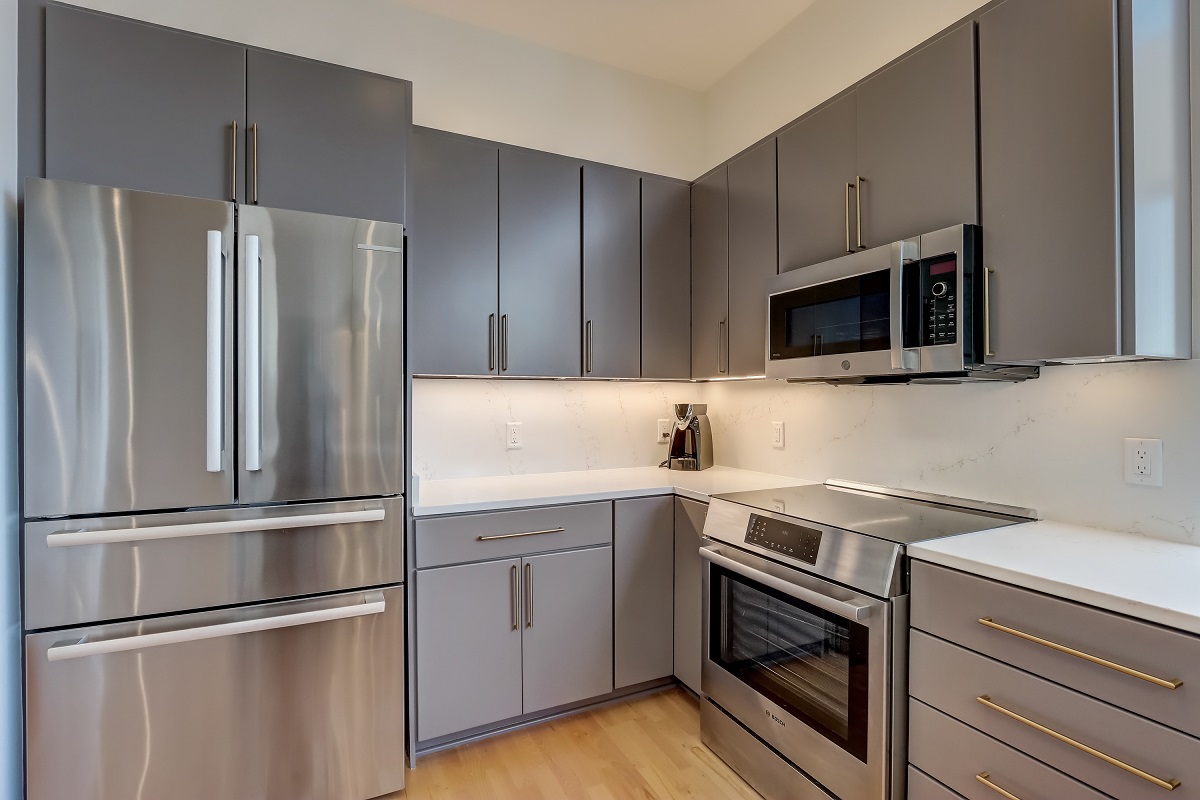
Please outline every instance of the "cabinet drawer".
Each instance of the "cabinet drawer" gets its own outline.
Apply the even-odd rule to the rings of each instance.
[[[951,791],[928,776],[924,773],[910,765],[908,771],[908,800],[962,800],[961,796]]]
[[[424,568],[455,563],[514,557],[533,553],[612,543],[612,506],[611,502],[542,507],[531,509],[435,518],[416,521],[416,568]]]
[[[999,800],[1000,794],[979,780],[980,776],[1023,800],[1106,800],[1104,795],[1004,744],[918,701],[911,701],[909,718],[909,760],[913,765],[969,800]]]
[[[911,616],[912,626],[1193,735],[1200,736],[1200,638],[1042,594],[920,562],[912,562]],[[1106,661],[1114,666],[1106,666],[980,623],[982,619]],[[1118,670],[1116,666],[1134,669],[1149,677],[1183,682],[1174,690]]]
[[[915,630],[911,634],[910,689],[912,696],[1110,795],[1129,800],[1161,798],[1185,799],[1200,798],[1200,740],[1196,739],[986,657]],[[1147,773],[1143,778],[1054,737],[1052,731]],[[1151,782],[1150,777],[1180,783],[1172,792]],[[999,708],[1027,719],[1027,723],[1013,718]]]

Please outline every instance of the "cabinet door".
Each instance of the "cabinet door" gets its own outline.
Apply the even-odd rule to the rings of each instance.
[[[521,715],[522,711],[522,636],[520,624],[520,560],[512,559],[416,571],[416,630],[417,736],[422,742]]]
[[[702,560],[699,554],[700,542],[708,509],[708,505],[676,497],[675,504],[674,537],[675,541],[674,554],[674,675],[695,693],[701,694],[702,634]]]
[[[412,162],[414,199],[409,230],[409,276],[412,301],[409,305],[411,329],[421,333],[409,342],[414,374],[482,375],[497,374],[496,341],[498,318],[498,148],[492,143],[418,127],[413,135]]]
[[[1113,3],[1108,0],[1009,0],[984,14],[979,20],[979,67],[981,166],[981,207],[985,266],[995,271],[990,277],[991,345],[997,362],[1091,356],[1109,354],[1117,337],[1117,283],[1113,276],[1118,252],[1114,68],[1116,46]],[[1063,314],[1063,308],[1091,309],[1083,325],[1079,314]]]
[[[241,124],[245,114],[245,49],[237,45],[51,3],[46,7],[45,96],[45,173],[47,178],[218,200],[231,200],[240,181],[231,174],[234,145],[233,122]]]
[[[501,148],[499,160],[499,226],[501,375],[550,377],[578,377],[581,373],[581,244],[580,179],[581,165],[576,160],[541,152]]]
[[[685,379],[691,377],[691,310],[690,189],[687,184],[648,177],[641,180],[642,285],[641,289],[642,377],[657,379]]]
[[[844,255],[855,242],[847,242],[853,236],[854,198],[847,195],[847,183],[855,181],[857,165],[856,144],[856,97],[852,92],[799,122],[778,136],[779,270],[783,272],[817,263]]]
[[[974,23],[964,24],[857,87],[857,173],[862,176],[862,220],[864,245],[872,247],[952,226],[978,221]]]
[[[607,547],[563,552],[524,558],[525,616],[523,634],[523,661],[524,713],[531,713],[606,694],[613,690],[612,548]]]
[[[711,378],[723,375],[728,371],[728,192],[727,167],[722,167],[692,184],[692,342],[691,353],[693,378]]]
[[[583,281],[584,335],[583,375],[593,377],[640,378],[641,345],[640,322],[640,261],[639,176],[633,172],[589,165],[583,168]]]
[[[405,81],[267,51],[251,50],[247,53],[246,123],[257,127],[248,135],[251,148],[247,192],[249,201],[258,205],[390,222],[405,222],[406,153],[411,125],[411,85]]]
[[[728,373],[735,376],[764,375],[766,366],[767,304],[767,283],[778,274],[776,207],[776,141],[772,139],[733,160],[728,167],[729,200],[728,266],[729,342]]]
[[[652,497],[614,502],[613,562],[614,612],[614,687],[620,688],[671,675],[673,658],[672,637],[674,503],[672,497]]]

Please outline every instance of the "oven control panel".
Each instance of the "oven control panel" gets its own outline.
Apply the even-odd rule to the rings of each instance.
[[[816,563],[822,536],[821,531],[770,517],[751,513],[744,540],[748,544],[752,544],[801,561],[812,565]]]

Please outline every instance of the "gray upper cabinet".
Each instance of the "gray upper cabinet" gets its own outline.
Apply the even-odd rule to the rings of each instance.
[[[420,334],[410,339],[410,353],[415,374],[480,375],[497,374],[498,292],[498,148],[493,143],[419,127],[414,129],[412,153],[413,197],[409,231],[410,326]]]
[[[728,168],[723,166],[698,180],[692,185],[692,346],[691,351],[692,377],[698,379],[719,377],[728,373],[728,312]]]
[[[787,271],[845,255],[854,245],[854,199],[847,187],[856,177],[857,102],[854,94],[848,94],[798,122],[778,136],[778,260],[780,272]]]
[[[641,180],[641,241],[642,263],[641,283],[642,377],[656,379],[685,379],[690,377],[691,311],[690,188],[684,183],[645,176]]]
[[[863,245],[873,247],[958,224],[978,222],[978,200],[974,22],[952,30],[857,87],[857,175],[862,177],[861,213]]]
[[[587,377],[636,378],[641,374],[641,272],[639,200],[640,180],[636,173],[587,164],[583,169],[583,375]]]
[[[770,139],[730,162],[728,169],[728,301],[729,312],[727,373],[734,376],[764,375],[766,367],[766,295],[768,281],[778,275],[776,199],[776,139]]]
[[[581,374],[582,321],[581,316],[581,164],[576,160],[552,154],[512,148],[501,148],[499,162],[499,244],[500,286],[499,365],[501,374],[518,376],[577,377]]]
[[[675,498],[674,595],[674,654],[673,663],[674,675],[695,693],[701,694],[703,601],[702,596],[702,560],[699,554],[702,534],[709,505],[681,498]]]
[[[673,672],[673,559],[674,497],[667,496],[622,500],[614,502],[613,557],[614,629],[614,687],[621,688],[668,676]]]
[[[247,54],[246,119],[250,128],[247,197],[251,204],[391,222],[405,222],[406,153],[411,122],[411,98],[409,82],[305,59],[252,49]]]
[[[241,137],[234,135],[233,125],[244,119],[246,50],[241,46],[63,6],[50,4],[45,10],[45,176],[49,178],[217,200],[233,200],[244,158],[232,162]]]

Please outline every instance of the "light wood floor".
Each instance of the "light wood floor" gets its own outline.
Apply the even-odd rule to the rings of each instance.
[[[380,800],[580,800],[664,800],[682,798],[760,800],[760,796],[699,742],[699,705],[689,694],[677,688],[644,698],[608,706],[421,758],[416,769],[408,772],[406,792],[390,795]]]

